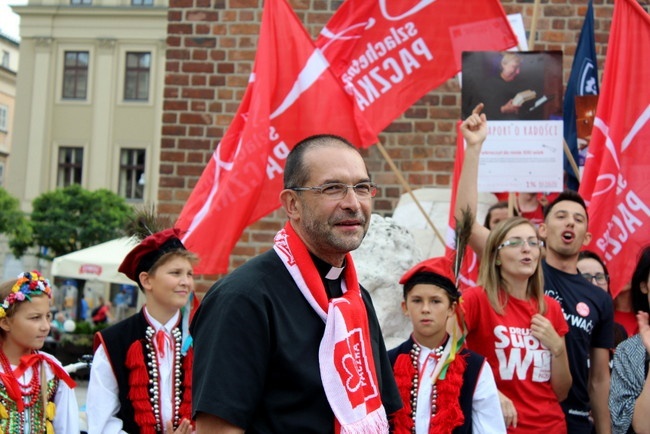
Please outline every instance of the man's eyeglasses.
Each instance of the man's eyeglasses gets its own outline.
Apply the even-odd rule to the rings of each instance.
[[[292,187],[288,190],[299,191],[313,191],[332,199],[341,200],[345,198],[349,189],[352,189],[358,198],[362,199],[374,197],[377,192],[377,185],[371,182],[361,182],[354,185],[349,185],[342,183],[327,183],[319,186],[309,187]]]
[[[505,247],[520,248],[526,243],[530,248],[537,248],[541,246],[541,241],[536,238],[531,238],[525,239],[517,237],[509,239],[505,241],[497,247],[497,250],[500,250]]]
[[[609,280],[609,276],[607,274],[603,273],[597,273],[593,274],[587,273],[581,273],[582,277],[591,282],[596,281],[596,283],[601,284],[607,284]]]

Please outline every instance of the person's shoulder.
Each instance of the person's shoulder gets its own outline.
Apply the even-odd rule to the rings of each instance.
[[[544,295],[544,299],[546,304],[549,311],[557,311],[561,312],[562,310],[561,304],[557,300],[552,297],[548,295]]]
[[[389,354],[397,354],[407,352],[411,349],[413,345],[413,341],[412,338],[408,338],[408,339],[388,351]]]
[[[613,318],[613,302],[610,295],[597,286],[588,281],[578,274],[576,274],[572,281],[572,288],[579,298],[586,301],[589,301],[603,310],[607,309],[610,310]]]
[[[602,312],[607,312],[608,316],[611,316],[613,322],[614,310],[614,305],[612,297],[607,293],[600,288],[597,288],[596,293],[597,294],[594,299],[597,303],[599,307]]]
[[[370,293],[367,289],[360,285],[359,287],[362,298],[366,304],[373,304],[372,297]]]
[[[488,296],[486,296],[484,288],[480,286],[473,286],[475,287],[470,287],[463,290],[461,294],[463,301],[485,298]]]
[[[409,338],[397,346],[387,351],[388,358],[392,366],[394,366],[397,359],[401,354],[409,354],[413,346],[413,341],[411,337]]]
[[[38,354],[46,358],[55,364],[61,367],[63,366],[61,362],[53,355],[46,352],[40,351],[39,350]]]
[[[276,252],[272,249],[271,249],[263,253],[252,258],[222,278],[217,283],[223,282],[227,283],[234,280],[239,280],[243,281],[252,280],[257,280],[261,278],[267,278],[271,277],[280,270],[280,267],[285,268]]]
[[[645,355],[646,350],[641,339],[639,334],[636,334],[623,341],[616,347],[615,354],[619,354],[619,357],[625,355],[629,356],[636,353],[642,353]]]
[[[476,366],[478,367],[482,366],[486,359],[484,356],[474,351],[467,348],[463,348],[460,353],[465,359],[468,365],[472,366]]]
[[[272,249],[254,257],[235,269],[225,276],[215,282],[206,293],[201,303],[208,302],[218,295],[220,297],[228,295],[239,295],[246,294],[250,296],[264,292],[266,287],[273,286],[277,282],[284,279],[289,275],[276,252]]]
[[[547,260],[542,258],[541,262],[542,270],[544,274],[545,279],[549,278],[547,277],[555,278],[564,273],[560,270],[548,264]]]

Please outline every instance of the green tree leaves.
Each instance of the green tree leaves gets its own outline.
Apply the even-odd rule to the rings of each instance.
[[[77,185],[73,185],[65,188],[43,193],[33,201],[33,210],[29,221],[19,210],[17,200],[8,195],[7,203],[12,204],[11,200],[15,200],[15,207],[21,218],[16,218],[14,213],[5,213],[8,208],[3,205],[3,198],[0,191],[0,231],[9,235],[12,251],[16,257],[22,256],[29,247],[36,246],[47,248],[38,255],[49,259],[122,236],[126,225],[134,212],[123,198],[108,190],[104,189],[89,191]],[[6,227],[1,225],[6,219],[8,223]]]

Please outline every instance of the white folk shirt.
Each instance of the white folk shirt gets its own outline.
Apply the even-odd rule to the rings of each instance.
[[[60,380],[57,390],[53,400],[56,407],[55,417],[52,423],[55,433],[75,433],[79,432],[79,409],[74,391],[64,381]],[[33,374],[33,370],[28,368],[18,380],[20,384],[24,386],[28,385],[32,378]],[[48,382],[55,376],[48,364],[43,362],[40,366],[39,372],[45,366],[46,378]],[[26,418],[24,425],[24,434],[31,434],[30,427],[29,412],[25,412]],[[60,362],[55,357],[43,352],[39,352],[60,365]],[[11,368],[14,372],[19,366],[11,364]],[[4,373],[2,367],[0,367],[0,372]],[[40,386],[47,387],[45,384]]]
[[[472,431],[476,434],[505,434],[506,430],[494,377],[491,369],[485,361],[478,378],[472,401]],[[418,368],[420,375],[420,383],[417,397],[416,416],[416,434],[428,434],[431,417],[431,394],[433,386],[432,377],[437,361],[432,349],[420,345],[420,350]]]
[[[101,344],[94,353],[87,394],[87,400],[88,434],[110,434],[127,433],[122,430],[123,423],[116,416],[120,408],[118,393],[118,385],[109,360],[104,348]],[[163,325],[147,313],[146,305],[143,311],[148,322],[157,333],[161,329],[170,336],[165,341],[164,357],[160,353],[160,349],[156,348],[159,367],[159,381],[161,408],[163,427],[167,422],[172,420],[173,412],[173,382],[174,356],[173,339],[171,331],[178,321],[180,312],[176,313],[168,322]],[[155,348],[157,344],[153,338]]]

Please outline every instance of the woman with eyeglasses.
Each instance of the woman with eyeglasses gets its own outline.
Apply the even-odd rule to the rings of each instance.
[[[616,345],[629,336],[636,334],[638,330],[638,326],[635,312],[632,307],[632,298],[629,285],[625,286],[614,299],[615,345]],[[609,273],[605,264],[598,254],[589,250],[580,251],[579,258],[577,267],[582,276],[592,283],[598,286],[611,295],[611,291],[609,285]],[[623,337],[618,329],[617,324],[624,328],[625,334]]]
[[[499,223],[489,234],[482,257],[479,273],[479,286],[464,290],[462,306],[467,327],[467,344],[468,348],[486,357],[494,372],[508,433],[538,433],[544,431],[559,434],[567,432],[565,417],[559,403],[566,398],[572,382],[565,345],[564,336],[569,330],[559,304],[556,300],[544,295],[542,271],[540,267],[541,248],[536,229],[530,221],[521,217],[513,217]]]
[[[609,273],[606,266],[600,256],[594,252],[588,250],[580,251],[577,267],[581,275],[588,281],[600,288],[611,296],[611,292],[609,286]],[[633,325],[622,321],[621,318],[625,320],[627,317],[622,315],[615,315],[619,311],[615,311],[614,334],[614,339],[615,345],[610,351],[610,370],[615,347],[629,336],[635,333],[637,329],[635,314],[631,313],[632,309],[630,304],[629,311],[632,317]],[[623,314],[628,312],[619,312]]]
[[[609,288],[609,274],[603,261],[596,253],[586,250],[580,252],[578,262],[578,270],[584,278],[605,291],[605,292],[610,293]]]
[[[650,244],[642,250],[633,273],[631,286],[633,310],[637,312],[639,332],[621,343],[616,349],[613,364],[609,402],[613,434],[642,433],[648,432],[650,425],[650,322]]]

